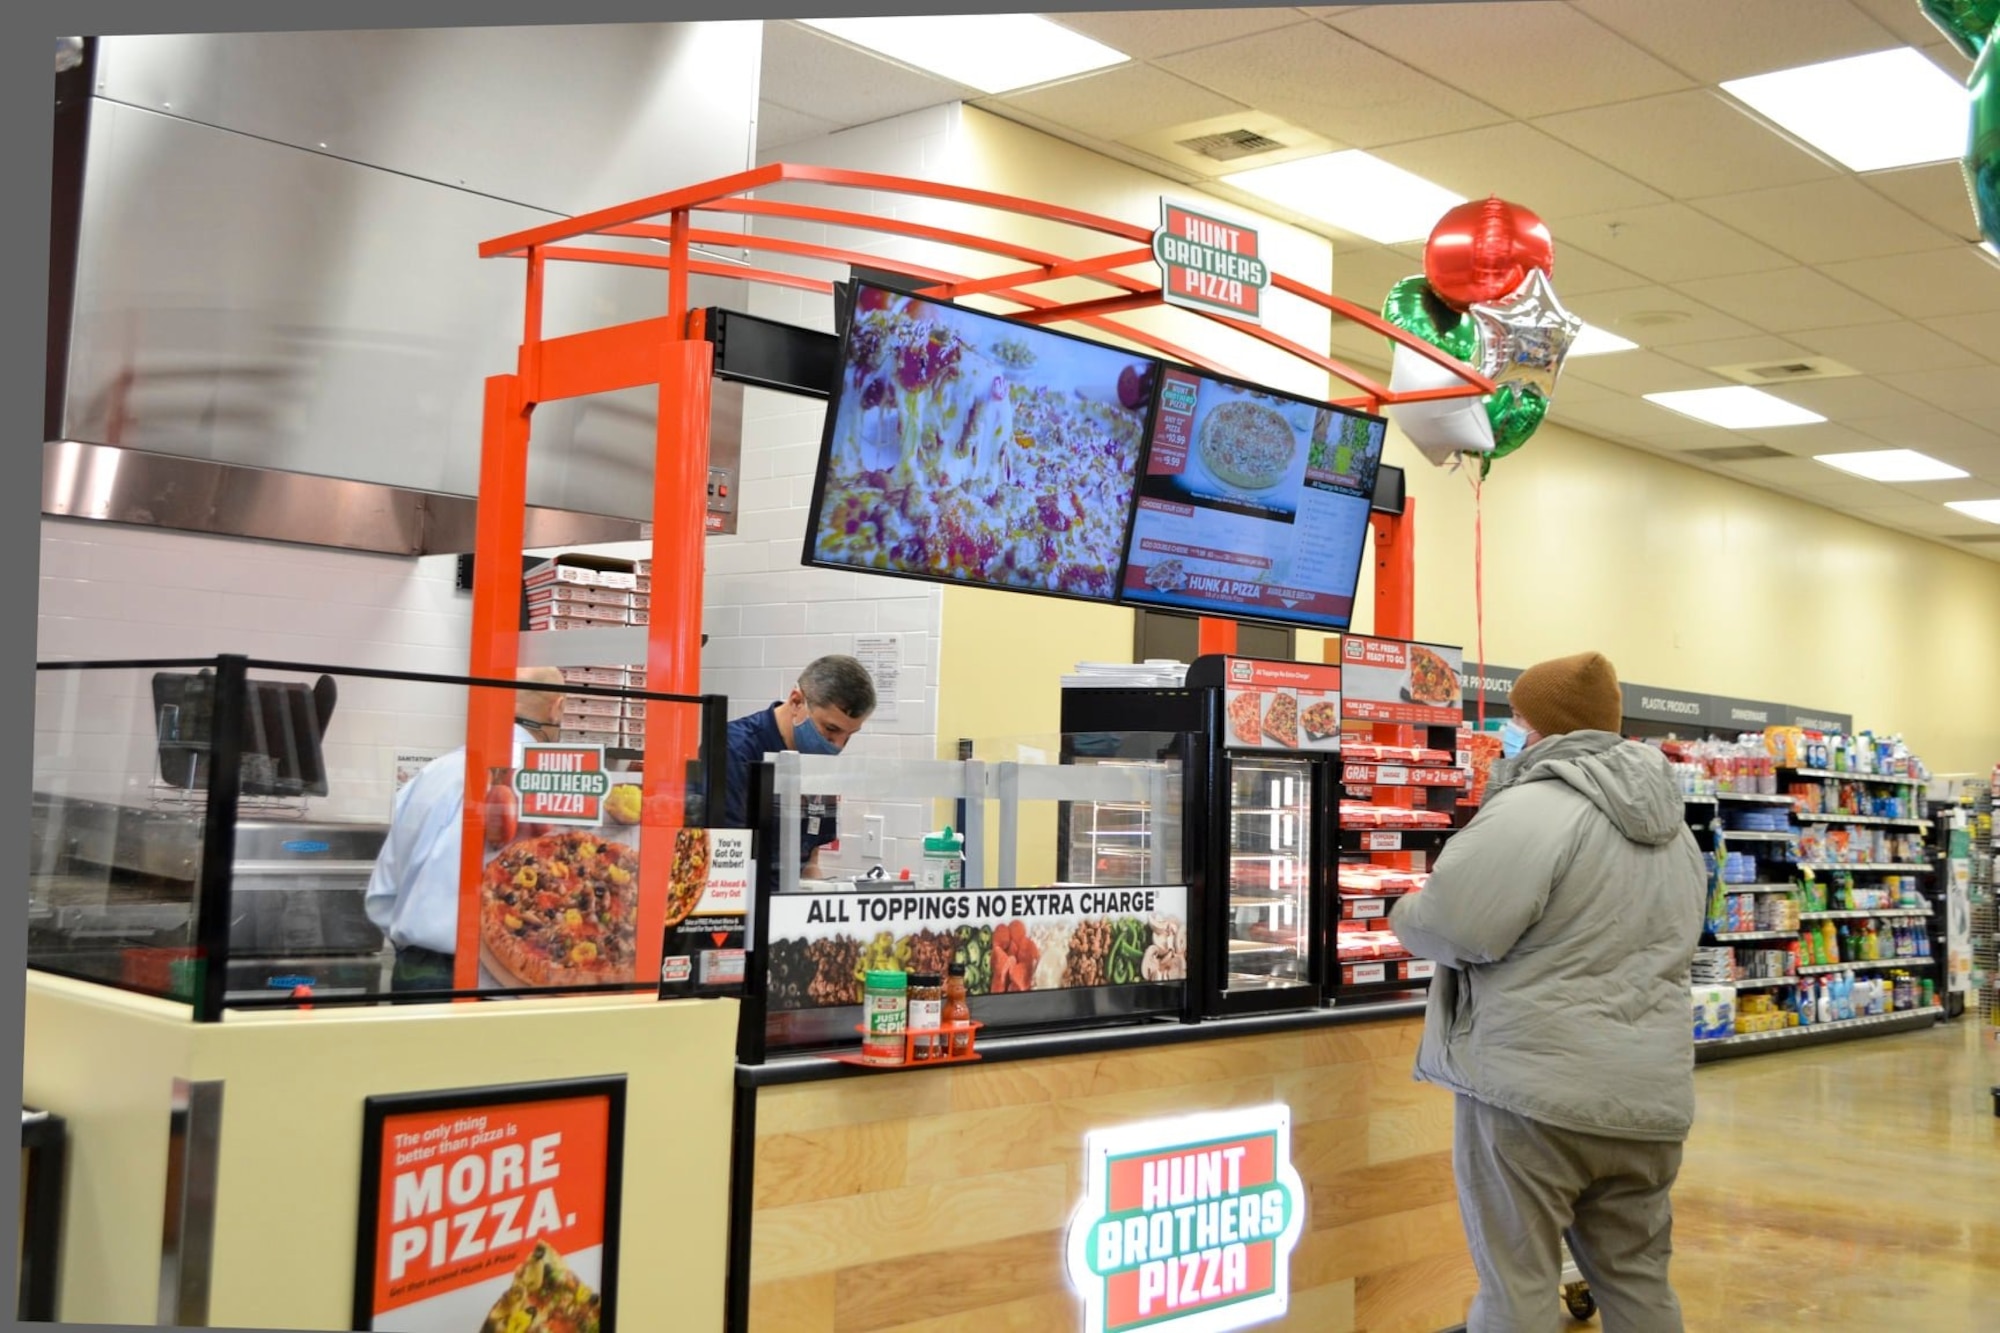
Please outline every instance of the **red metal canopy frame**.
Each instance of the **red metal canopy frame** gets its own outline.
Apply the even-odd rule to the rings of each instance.
[[[538,404],[646,386],[659,388],[652,522],[652,596],[645,656],[648,690],[690,696],[698,694],[713,349],[688,298],[695,274],[832,295],[832,280],[699,256],[695,247],[720,247],[903,275],[920,282],[923,295],[950,300],[980,295],[1018,307],[1010,317],[1034,325],[1068,323],[1200,369],[1229,373],[1210,358],[1125,322],[1120,316],[1169,304],[1159,280],[1128,272],[1154,266],[1151,229],[1081,210],[928,180],[799,164],[774,164],[485,241],[480,256],[525,260],[525,317],[516,370],[485,381],[469,673],[483,679],[511,679],[520,657],[519,612],[531,414]],[[1495,385],[1457,360],[1363,308],[1274,271],[1270,286],[1404,346],[1453,372],[1463,385],[1399,393],[1313,348],[1261,326],[1214,312],[1171,307],[1287,354],[1351,387],[1339,404],[1378,412],[1382,405],[1488,394]],[[1121,242],[1103,253],[1066,256],[974,231],[960,231],[867,212],[752,196],[788,183],[855,190],[864,209],[873,195],[928,199],[1062,225],[1082,235]],[[543,337],[544,290],[550,264],[575,262],[664,270],[668,280],[663,316],[551,338]],[[669,838],[684,819],[687,764],[697,755],[699,724],[690,708],[649,708],[643,749],[644,834]],[[774,219],[930,243],[1022,266],[979,278],[830,245],[697,225],[702,218]],[[1410,637],[1413,599],[1412,501],[1401,515],[1373,515],[1377,563],[1375,632],[1388,637]],[[504,690],[477,690],[468,704],[467,792],[483,790],[486,773],[512,765],[512,701]],[[475,890],[482,870],[483,816],[475,801],[466,801],[455,988],[476,986],[479,944]],[[663,897],[670,856],[641,856],[641,901]],[[1201,651],[1233,651],[1235,622],[1203,618]],[[1086,299],[1060,300],[1032,289],[1064,280],[1084,280],[1105,290]],[[638,939],[637,978],[658,976],[663,940]],[[606,248],[603,240],[664,242],[654,250]]]

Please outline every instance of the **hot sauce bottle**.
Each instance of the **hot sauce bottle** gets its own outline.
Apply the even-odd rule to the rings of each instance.
[[[955,961],[950,964],[944,990],[942,1025],[948,1028],[955,1024],[963,1024],[971,1021],[966,982],[966,964],[962,961]],[[969,1051],[970,1033],[959,1031],[951,1033],[949,1051],[950,1056],[963,1056]]]

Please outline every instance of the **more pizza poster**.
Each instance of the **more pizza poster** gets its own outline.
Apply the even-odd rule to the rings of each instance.
[[[1225,748],[1240,750],[1250,749],[1286,752],[1336,752],[1340,749],[1342,670],[1336,666],[1230,657],[1224,662]]]
[[[1463,648],[1350,635],[1342,639],[1341,654],[1343,716],[1358,721],[1417,726],[1450,726],[1456,731],[1463,723]]]
[[[363,1162],[352,1328],[390,1333],[554,1333],[610,1333],[614,1330],[619,1211],[626,1087],[623,1077],[368,1098],[364,1104]]]

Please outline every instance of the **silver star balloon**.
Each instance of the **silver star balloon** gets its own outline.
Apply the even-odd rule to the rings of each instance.
[[[1518,393],[1533,390],[1548,400],[1568,350],[1582,329],[1582,321],[1571,315],[1560,304],[1545,272],[1532,269],[1522,284],[1500,301],[1473,304],[1468,312],[1478,323],[1482,333],[1481,372],[1497,385],[1515,384]]]

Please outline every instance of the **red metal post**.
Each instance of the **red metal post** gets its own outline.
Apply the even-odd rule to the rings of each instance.
[[[1198,655],[1223,655],[1232,654],[1236,651],[1238,639],[1238,622],[1232,619],[1205,617],[1198,618]]]
[[[469,674],[477,678],[511,682],[518,665],[522,553],[524,545],[530,410],[518,376],[491,376],[486,383],[476,540]],[[484,799],[493,769],[512,767],[513,691],[474,687],[468,699],[465,798],[454,988],[476,988],[479,959],[478,894],[484,859]]]

